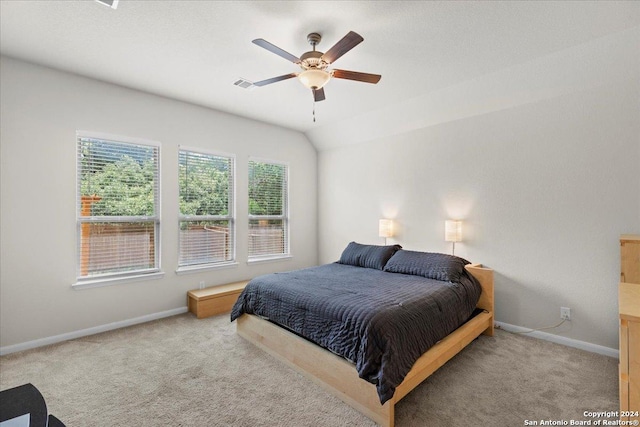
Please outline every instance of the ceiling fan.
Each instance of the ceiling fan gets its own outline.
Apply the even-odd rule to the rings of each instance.
[[[332,77],[375,84],[381,79],[381,75],[336,69],[328,69],[334,62],[364,40],[359,34],[351,31],[325,53],[316,50],[316,46],[321,42],[321,35],[315,32],[308,35],[307,40],[314,50],[303,53],[299,58],[270,43],[263,39],[254,39],[253,43],[301,67],[302,71],[298,73],[291,73],[252,83],[259,87],[296,77],[308,88],[312,91],[314,99],[317,102],[325,100],[324,87]]]

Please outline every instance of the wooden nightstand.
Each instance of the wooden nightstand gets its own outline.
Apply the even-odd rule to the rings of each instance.
[[[228,284],[190,291],[187,294],[189,311],[195,314],[198,319],[208,317],[219,314],[230,312],[239,295],[245,287],[248,282],[248,280]]]

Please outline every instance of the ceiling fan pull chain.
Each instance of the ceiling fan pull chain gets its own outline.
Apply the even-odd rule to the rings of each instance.
[[[313,116],[313,120],[314,124],[316,122],[315,113],[315,103],[316,103],[314,99],[312,113]]]

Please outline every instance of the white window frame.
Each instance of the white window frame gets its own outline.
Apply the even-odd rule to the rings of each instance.
[[[206,270],[232,267],[238,265],[236,258],[237,229],[236,228],[236,154],[208,150],[200,148],[187,146],[178,146],[178,163],[181,151],[191,152],[211,156],[231,158],[231,171],[229,196],[230,198],[228,215],[183,215],[180,211],[180,207],[178,202],[178,233],[180,233],[180,222],[184,221],[199,220],[203,221],[214,220],[229,220],[230,238],[230,249],[231,259],[227,260],[200,264],[190,264],[180,265],[180,236],[178,236],[178,267],[175,273],[182,274],[192,272],[198,272]],[[179,201],[181,189],[178,184],[178,199]]]
[[[156,141],[133,137],[88,131],[77,131],[75,140],[76,154],[76,217],[77,231],[76,282],[71,286],[77,289],[99,287],[122,283],[162,278],[164,274],[161,269],[161,191],[161,144]],[[118,143],[147,146],[151,147],[157,150],[156,190],[154,196],[154,215],[150,216],[81,216],[81,192],[79,147],[80,139],[92,139]],[[124,222],[154,222],[154,267],[123,272],[119,272],[82,276],[81,271],[82,250],[81,246],[82,236],[82,224],[100,223],[109,222],[113,223]]]
[[[250,156],[247,163],[247,195],[248,197],[249,174],[249,162],[264,163],[276,165],[280,165],[285,167],[285,194],[283,197],[284,206],[282,215],[252,215],[248,212],[248,227],[251,220],[265,220],[280,219],[283,221],[284,235],[283,243],[285,246],[285,252],[276,254],[254,255],[249,254],[249,247],[247,248],[248,254],[247,264],[250,264],[288,259],[292,258],[291,252],[290,237],[290,166],[288,162]],[[251,232],[249,228],[247,237],[249,240]],[[247,204],[249,200],[247,197]],[[248,247],[249,243],[247,239]]]

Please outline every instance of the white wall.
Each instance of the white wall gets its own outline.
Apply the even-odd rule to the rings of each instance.
[[[400,231],[390,242],[402,244],[406,249],[451,252],[451,244],[443,241],[445,219],[463,219],[463,242],[456,245],[456,254],[495,269],[497,321],[536,329],[559,322],[560,305],[572,308],[572,322],[548,332],[607,347],[617,348],[617,285],[619,277],[619,234],[640,232],[640,131],[638,30],[564,52],[462,85],[470,91],[477,85],[472,101],[480,105],[475,96],[488,86],[501,90],[508,99],[498,108],[487,100],[485,113],[472,107],[467,115],[452,114],[449,120],[401,123],[403,127],[366,142],[340,140],[341,148],[327,139],[317,146],[328,147],[318,153],[320,263],[336,260],[348,242],[383,243],[377,235],[377,220],[384,217],[395,219]],[[609,70],[617,78],[603,79],[600,72],[579,85],[582,73],[560,85],[558,75],[566,76],[569,70],[580,74],[586,64]],[[530,70],[545,70],[545,75],[535,77],[540,96],[520,96],[529,91],[525,81],[508,92],[505,88]],[[350,123],[343,129],[323,130],[324,137],[354,135]],[[628,70],[610,60],[612,55],[625,59]],[[379,120],[363,115],[359,120],[378,127]],[[416,117],[420,111],[406,111],[406,117]],[[426,101],[424,115],[433,110]],[[459,97],[460,109],[465,109],[464,98]]]
[[[249,278],[269,272],[305,267],[317,264],[317,158],[315,149],[301,133],[168,99],[2,57],[0,61],[1,115],[0,138],[1,188],[0,346],[4,347],[183,307],[186,303],[186,291],[197,288],[200,281],[213,285]],[[85,130],[161,141],[161,266],[166,275],[161,279],[74,291],[71,286],[76,280],[76,225],[75,220],[76,130]],[[177,216],[177,152],[179,144],[237,154],[237,267],[176,276],[178,231]],[[247,265],[247,158],[253,156],[288,162],[290,167],[291,260]]]

